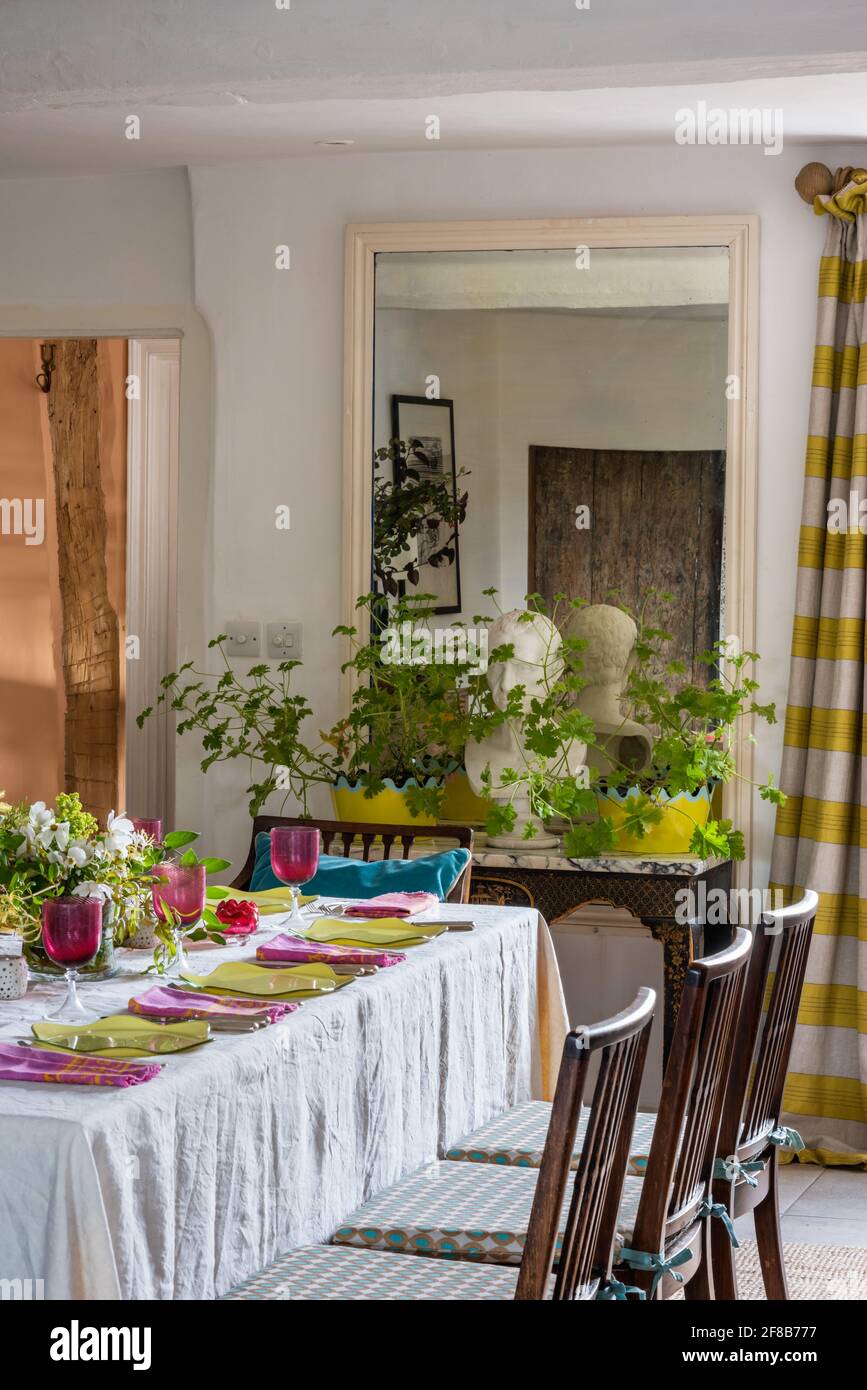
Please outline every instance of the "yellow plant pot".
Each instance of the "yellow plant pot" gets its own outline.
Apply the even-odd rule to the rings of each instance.
[[[711,806],[709,789],[705,785],[695,793],[679,793],[671,798],[663,790],[655,797],[663,818],[648,828],[643,838],[626,832],[622,828],[632,803],[641,795],[638,788],[629,788],[624,795],[615,791],[596,795],[599,813],[613,821],[616,834],[616,850],[647,856],[683,856],[691,853],[690,844],[695,826],[706,827],[709,818]]]
[[[385,779],[385,790],[371,797],[365,797],[363,785],[351,783],[344,777],[340,777],[331,790],[336,820],[367,824],[389,824],[413,826],[429,826],[437,824],[436,818],[424,813],[417,816],[411,814],[404,793],[406,787],[418,785],[413,778],[398,787],[391,779]],[[437,785],[432,778],[427,785]]]
[[[445,780],[445,797],[443,807],[443,820],[464,825],[484,824],[492,804],[474,792],[469,782],[466,772],[461,769],[448,775]]]

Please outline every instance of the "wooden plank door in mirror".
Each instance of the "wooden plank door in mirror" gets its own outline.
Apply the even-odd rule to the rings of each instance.
[[[651,591],[672,595],[663,622],[672,636],[668,656],[682,662],[695,683],[706,684],[711,669],[697,658],[721,638],[721,575],[725,489],[725,456],[723,450],[636,451],[531,445],[529,451],[528,553],[528,592],[541,594],[550,605],[555,594],[580,595],[592,604],[621,603],[638,612]]]

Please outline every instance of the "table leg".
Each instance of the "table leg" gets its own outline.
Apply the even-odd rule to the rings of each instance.
[[[663,1066],[667,1063],[685,981],[686,972],[694,953],[694,938],[689,924],[679,922],[672,918],[641,918],[642,922],[651,929],[653,937],[663,946],[664,993],[663,1008]]]

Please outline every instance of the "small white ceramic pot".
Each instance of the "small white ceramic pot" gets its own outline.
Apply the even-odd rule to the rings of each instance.
[[[132,936],[123,943],[127,948],[145,948],[152,950],[157,946],[156,923],[146,918],[142,918]]]
[[[10,1000],[22,998],[26,993],[28,981],[28,967],[27,962],[23,955],[0,955],[0,1000]]]

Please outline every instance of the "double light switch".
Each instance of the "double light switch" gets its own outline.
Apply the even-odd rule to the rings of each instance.
[[[302,653],[302,624],[298,622],[274,622],[265,624],[265,643],[263,651],[261,622],[240,620],[228,622],[225,627],[227,639],[226,650],[228,656],[236,659],[299,660]]]

